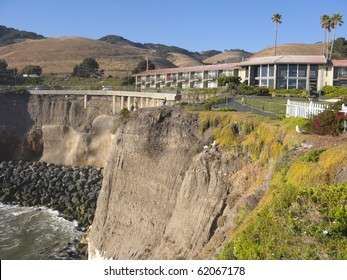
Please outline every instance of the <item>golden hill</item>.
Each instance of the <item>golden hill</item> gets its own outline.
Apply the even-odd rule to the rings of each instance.
[[[131,41],[123,40],[113,44],[104,41],[78,37],[61,37],[57,38],[52,38],[36,40],[30,40],[0,47],[0,59],[4,59],[8,64],[8,68],[17,68],[19,71],[28,65],[40,65],[44,74],[61,74],[63,75],[72,73],[74,66],[82,62],[84,58],[93,57],[98,61],[100,68],[104,70],[106,75],[110,75],[120,77],[131,73],[138,63],[147,57],[154,63],[157,69],[164,68],[192,66],[206,64],[210,64],[238,62],[243,58],[248,58],[251,54],[246,52],[235,50],[226,51],[210,57],[206,56],[202,53],[187,54],[172,52],[165,55],[158,55],[155,49],[148,49],[134,45]],[[322,44],[285,44],[277,46],[277,55],[291,54],[292,55],[320,55],[322,51]],[[270,47],[252,55],[251,57],[270,56],[274,55],[274,47]]]
[[[229,50],[231,51],[226,51],[224,52],[208,58],[203,61],[204,63],[208,64],[227,63],[232,63],[239,62],[243,59],[241,58],[246,58],[250,56],[252,54],[243,51],[239,51]]]
[[[277,55],[321,55],[322,53],[323,45],[322,43],[318,43],[316,44],[288,44],[278,45],[276,51]],[[273,46],[264,49],[258,52],[253,54],[251,57],[260,57],[273,56],[274,54],[274,48]]]
[[[185,67],[192,66],[200,65],[204,64],[200,61],[199,60],[187,55],[179,53],[169,53],[167,57],[167,59],[177,66],[178,67]]]
[[[129,44],[121,43],[116,45],[101,41],[78,37],[61,37],[59,38],[53,38],[37,40],[29,40],[18,43],[0,47],[0,58],[5,60],[10,68],[14,67],[20,70],[28,65],[41,65],[44,74],[65,74],[72,73],[74,66],[82,62],[85,57],[92,57],[96,59],[100,65],[100,69],[104,69],[108,75],[121,76],[126,74],[136,67],[137,63],[145,58],[149,54],[146,50],[135,47]],[[175,67],[172,63],[150,52],[149,58],[158,68]]]

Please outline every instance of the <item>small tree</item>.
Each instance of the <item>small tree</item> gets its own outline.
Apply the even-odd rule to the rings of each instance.
[[[25,66],[22,71],[23,74],[34,75],[40,76],[42,73],[42,68],[38,65],[27,65],[29,66]]]
[[[218,80],[218,86],[220,87],[228,85],[228,86],[232,88],[236,88],[240,83],[241,81],[241,77],[235,76],[227,76],[225,77],[219,77]]]
[[[137,66],[133,69],[132,74],[137,74],[139,73],[147,70],[147,60],[143,60],[139,62]],[[155,68],[155,66],[149,59],[148,64],[148,70],[154,70]]]
[[[75,66],[73,70],[72,76],[87,78],[91,77],[95,77],[100,75],[99,70],[99,65],[97,61],[93,58],[85,58],[81,64]]]
[[[2,74],[6,72],[8,65],[5,60],[0,60],[0,74]]]
[[[121,83],[122,86],[134,85],[135,83],[135,77],[131,76],[126,76],[122,78]]]

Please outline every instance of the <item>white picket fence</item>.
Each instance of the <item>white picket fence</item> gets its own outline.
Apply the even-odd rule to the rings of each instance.
[[[321,104],[312,102],[312,101],[308,103],[302,102],[292,101],[288,99],[287,101],[286,108],[286,117],[291,117],[291,116],[295,117],[310,118],[315,115],[317,115],[328,108],[329,104]]]

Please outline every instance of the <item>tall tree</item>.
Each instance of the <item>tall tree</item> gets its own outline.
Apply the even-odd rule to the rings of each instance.
[[[326,56],[327,48],[327,33],[328,25],[330,25],[330,17],[326,14],[325,14],[320,17],[320,20],[321,26],[324,30],[324,38],[323,51],[323,55]]]
[[[282,16],[278,13],[274,14],[273,14],[272,18],[272,22],[276,23],[275,24],[275,57],[277,53],[277,51],[276,53],[277,45],[277,38],[278,28],[278,24],[281,24],[282,22]]]
[[[334,32],[331,46],[329,58],[330,60],[332,57],[332,55],[336,33],[337,26],[342,26],[343,22],[342,15],[338,13],[334,14],[333,14],[331,18],[331,27],[333,28]]]

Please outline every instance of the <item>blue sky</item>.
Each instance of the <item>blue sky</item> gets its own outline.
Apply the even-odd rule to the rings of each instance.
[[[226,0],[149,0],[145,1],[135,0],[0,0],[0,25],[38,33],[48,37],[73,36],[78,36],[98,39],[109,34],[120,35],[134,42],[147,43],[159,43],[178,46],[193,51],[236,49],[242,49],[254,52],[273,45],[275,25],[271,22],[271,16],[275,13],[281,13],[283,22],[279,27],[278,44],[289,43],[315,43],[324,39],[324,33],[320,26],[319,20],[321,15],[339,13],[343,15],[345,24],[337,30],[337,37],[347,37],[347,0],[246,0],[242,1]]]

